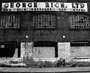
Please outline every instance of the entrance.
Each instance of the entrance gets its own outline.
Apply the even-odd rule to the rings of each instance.
[[[15,52],[18,53],[16,54],[18,58],[19,56],[20,58],[20,43],[12,41],[8,41],[4,42],[0,42],[0,57],[5,57],[10,58],[8,57],[12,58],[13,57]],[[17,50],[17,51],[16,52],[16,50]]]

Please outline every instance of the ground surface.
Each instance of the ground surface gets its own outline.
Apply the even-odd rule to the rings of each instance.
[[[90,73],[90,67],[71,67],[57,68],[10,68],[4,67],[0,67],[0,72],[20,72],[18,73],[23,72],[30,72],[28,73],[32,72],[36,73],[35,72],[41,73],[39,72],[44,72],[49,73],[47,72],[51,73],[55,73],[56,72],[61,73],[59,72],[63,73],[61,72],[72,73]]]

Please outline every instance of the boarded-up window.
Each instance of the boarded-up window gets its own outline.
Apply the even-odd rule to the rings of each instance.
[[[33,19],[33,23],[34,29],[39,29],[37,28],[41,29],[45,28],[43,29],[49,28],[49,29],[57,27],[56,26],[55,22],[56,24],[56,16],[52,14],[37,14],[39,15],[34,15]]]
[[[20,26],[20,16],[18,15],[1,15],[0,20],[0,29],[9,28],[19,28]]]
[[[89,25],[90,21],[90,17],[87,15],[82,15],[78,14],[76,15],[71,15],[69,16],[70,28],[81,29],[85,29],[90,28],[90,23]]]
[[[55,58],[55,47],[34,47],[33,50],[33,57],[36,58]]]

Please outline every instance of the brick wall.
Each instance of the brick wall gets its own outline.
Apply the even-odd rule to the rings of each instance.
[[[71,41],[69,42],[76,41],[90,41],[90,30],[70,30],[69,27],[69,21],[68,17],[69,19],[69,14],[74,14],[71,12],[67,12],[69,13],[63,12],[49,12],[55,14],[56,14],[57,22],[56,21],[57,28],[54,30],[33,30],[33,26],[32,22],[33,18],[32,20],[34,14],[36,13],[34,12],[22,12],[20,13],[19,13],[21,17],[20,27],[19,31],[18,29],[16,30],[0,30],[0,41],[21,41],[19,42],[27,41],[31,41],[29,42],[34,41],[50,41],[63,42],[67,42]],[[27,40],[26,37],[26,36],[29,36]],[[89,7],[88,8],[90,7],[89,2],[88,5]],[[89,14],[89,12],[87,13],[85,14]],[[65,36],[65,38],[62,37]],[[90,11],[90,9],[88,10]]]
[[[90,31],[88,30],[70,30],[69,27],[69,22],[68,20],[69,14],[64,12],[58,12],[54,14],[58,15],[57,16],[57,24],[56,22],[57,28],[54,30],[33,30],[32,18],[34,14],[32,13],[21,13],[20,16],[21,14],[21,18],[20,29],[18,30],[19,29],[15,30],[0,30],[0,41],[5,41],[3,40],[8,41],[21,41],[19,42],[24,41],[52,41],[61,42],[59,41],[63,42],[76,41],[90,41],[90,33],[89,35]],[[26,36],[29,36],[27,40],[26,37]],[[65,38],[62,37],[65,36]]]

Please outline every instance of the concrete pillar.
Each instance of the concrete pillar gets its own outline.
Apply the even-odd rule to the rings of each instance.
[[[28,57],[32,56],[32,52],[33,42],[25,42],[27,43],[23,42],[21,44],[21,58],[25,57],[29,56]]]
[[[65,59],[67,62],[70,58],[70,42],[59,42],[58,45],[58,57],[61,58]]]

